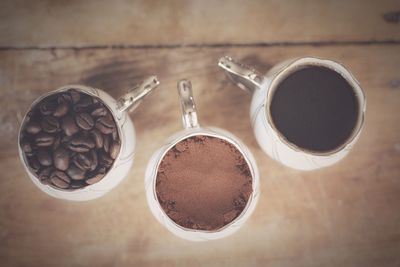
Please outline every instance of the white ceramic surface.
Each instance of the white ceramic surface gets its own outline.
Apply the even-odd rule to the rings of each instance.
[[[261,77],[256,71],[242,64],[237,63],[228,57],[220,59],[219,64],[240,88],[245,89],[253,93],[250,111],[250,118],[254,133],[258,143],[265,153],[277,161],[291,168],[302,170],[312,170],[332,165],[345,157],[359,138],[364,122],[364,115],[366,108],[366,101],[365,96],[358,82],[349,71],[337,62],[310,57],[289,60],[281,63],[272,68],[266,75]],[[346,79],[353,88],[358,102],[359,111],[357,124],[348,140],[336,149],[322,153],[319,153],[302,149],[291,143],[282,136],[275,127],[270,116],[268,108],[274,92],[280,82],[293,72],[305,66],[311,65],[323,66],[334,70],[340,74]],[[245,72],[245,75],[240,76],[235,73],[236,71],[241,72]],[[232,66],[239,68],[232,72]],[[226,64],[231,65],[226,69]]]

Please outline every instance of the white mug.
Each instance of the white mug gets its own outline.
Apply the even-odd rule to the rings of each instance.
[[[200,127],[197,119],[197,115],[190,82],[182,79],[178,84],[178,91],[180,99],[183,125],[184,129],[170,137],[164,145],[153,154],[147,166],[145,177],[145,186],[147,201],[151,211],[155,218],[171,232],[177,236],[190,241],[204,241],[217,239],[225,237],[237,231],[246,221],[254,210],[259,196],[259,175],[256,163],[254,157],[245,145],[240,140],[230,133],[221,129],[212,127]],[[198,230],[185,228],[175,223],[165,212],[158,201],[156,193],[156,179],[159,165],[167,152],[179,142],[190,137],[199,135],[208,136],[222,139],[230,143],[242,154],[248,165],[251,172],[252,180],[252,187],[253,191],[244,209],[239,216],[230,223],[219,229],[214,231]]]
[[[150,76],[141,83],[133,88],[126,94],[116,100],[104,91],[90,87],[81,85],[67,85],[45,94],[36,99],[32,104],[28,110],[29,111],[44,98],[50,95],[73,89],[78,91],[100,99],[103,103],[110,111],[116,123],[121,143],[120,151],[112,166],[104,177],[98,182],[80,189],[68,190],[58,189],[49,185],[42,184],[28,166],[26,162],[24,154],[18,141],[18,147],[20,158],[29,177],[36,186],[44,192],[53,197],[66,200],[77,201],[83,201],[97,198],[105,194],[118,185],[127,175],[132,165],[134,158],[134,153],[136,140],[134,127],[130,118],[126,110],[136,108],[146,95],[148,95],[152,90],[158,86],[159,82],[156,76]],[[24,116],[19,133],[18,140],[20,140],[21,131],[28,113]]]
[[[334,61],[321,59],[310,57],[299,58],[285,61],[275,66],[264,76],[252,68],[237,62],[229,57],[224,57],[219,60],[218,65],[223,69],[231,80],[241,88],[253,94],[250,111],[250,117],[255,136],[260,146],[267,155],[285,165],[292,168],[302,170],[312,170],[328,166],[333,164],[345,157],[359,138],[364,122],[364,115],[366,108],[366,99],[359,83],[346,68]],[[320,66],[328,68],[337,72],[349,83],[354,91],[358,104],[358,116],[356,124],[350,137],[340,146],[330,151],[322,152],[309,151],[290,142],[278,131],[273,123],[269,109],[273,94],[280,82],[294,71],[306,66]]]

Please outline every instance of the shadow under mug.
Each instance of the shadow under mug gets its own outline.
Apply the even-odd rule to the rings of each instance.
[[[159,82],[156,76],[150,76],[141,83],[132,88],[128,93],[116,100],[104,91],[90,87],[81,85],[67,85],[42,95],[33,102],[24,117],[19,131],[18,140],[18,145],[19,155],[25,169],[33,183],[44,192],[53,197],[66,200],[77,201],[83,201],[95,199],[107,193],[119,184],[127,175],[133,163],[136,138],[134,126],[126,110],[131,110],[136,108],[144,98],[147,95],[158,86]],[[34,107],[43,99],[51,95],[69,90],[73,89],[96,98],[100,100],[108,108],[112,115],[116,124],[121,143],[120,151],[115,159],[113,164],[104,177],[98,182],[79,189],[69,190],[57,189],[49,185],[42,184],[28,166],[25,160],[24,154],[19,142],[22,128],[26,119],[28,112]]]
[[[347,69],[338,63],[333,61],[310,57],[306,57],[288,60],[276,65],[264,76],[252,68],[238,62],[227,56],[221,58],[218,64],[226,73],[229,78],[238,86],[242,89],[253,94],[250,110],[250,117],[255,136],[258,143],[265,153],[277,161],[291,168],[302,170],[312,170],[328,166],[333,164],[345,157],[359,138],[364,122],[364,115],[366,108],[366,100],[363,91],[358,82]],[[275,91],[283,80],[294,72],[300,69],[309,66],[314,66],[325,67],[338,73],[349,83],[353,90],[358,104],[358,115],[356,123],[350,136],[339,146],[332,150],[321,152],[311,151],[300,147],[287,140],[277,129],[273,122],[269,108]]]
[[[224,130],[213,127],[200,127],[197,118],[197,113],[194,101],[190,81],[183,80],[178,83],[178,91],[180,100],[182,115],[182,121],[184,129],[170,137],[164,145],[153,154],[147,166],[145,177],[145,187],[148,204],[152,213],[159,222],[171,232],[175,235],[181,238],[192,241],[204,241],[218,239],[225,237],[237,231],[246,221],[254,210],[259,196],[259,175],[257,166],[254,157],[248,149],[240,140],[230,133]],[[248,165],[252,176],[252,192],[245,207],[239,216],[231,222],[219,229],[213,231],[189,229],[181,226],[176,223],[168,216],[159,203],[156,192],[156,181],[158,169],[161,162],[168,151],[181,141],[193,136],[199,136],[199,135],[219,138],[231,144],[242,154]]]

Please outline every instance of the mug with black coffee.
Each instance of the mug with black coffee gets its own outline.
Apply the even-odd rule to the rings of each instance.
[[[237,62],[229,57],[222,57],[218,64],[233,82],[241,88],[253,94],[250,112],[251,121],[256,138],[260,146],[269,156],[285,165],[296,169],[307,170],[316,169],[334,164],[347,155],[359,137],[363,126],[366,103],[365,96],[358,82],[346,68],[334,61],[308,57],[285,61],[275,66],[264,76],[252,68]]]
[[[256,205],[259,194],[259,176],[255,160],[250,152],[244,144],[229,132],[213,127],[200,127],[197,118],[197,114],[190,82],[182,79],[178,84],[178,91],[180,99],[184,130],[172,136],[167,143],[154,153],[147,166],[145,180],[145,186],[148,204],[155,218],[174,234],[182,238],[193,241],[201,241],[217,239],[230,235],[240,228],[250,216]]]
[[[133,162],[135,145],[135,130],[126,110],[134,108],[142,101],[145,96],[158,86],[159,82],[155,76],[150,76],[123,96],[116,100],[102,90],[80,85],[68,85],[45,94],[34,101],[23,119],[19,134],[19,154],[22,162],[29,176],[36,186],[51,196],[62,199],[80,201],[98,198],[112,189],[125,178]]]

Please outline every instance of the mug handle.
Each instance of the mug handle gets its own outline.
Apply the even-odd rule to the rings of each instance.
[[[222,68],[225,72],[228,77],[240,88],[250,93],[252,93],[260,88],[264,81],[264,76],[254,69],[244,64],[238,62],[234,60],[228,56],[226,56],[219,59],[218,66]]]
[[[198,121],[197,115],[197,111],[193,96],[192,86],[190,81],[188,80],[183,79],[178,82],[177,86],[181,109],[182,115],[182,120],[183,126],[185,129],[192,128],[198,128],[200,127]]]
[[[118,112],[122,112],[128,109],[129,107],[129,111],[132,111],[137,108],[144,98],[152,92],[160,83],[157,77],[157,76],[152,75],[154,76],[150,76],[145,79],[140,83],[136,85],[131,89],[130,88],[129,92],[122,96],[117,100],[117,110]]]

